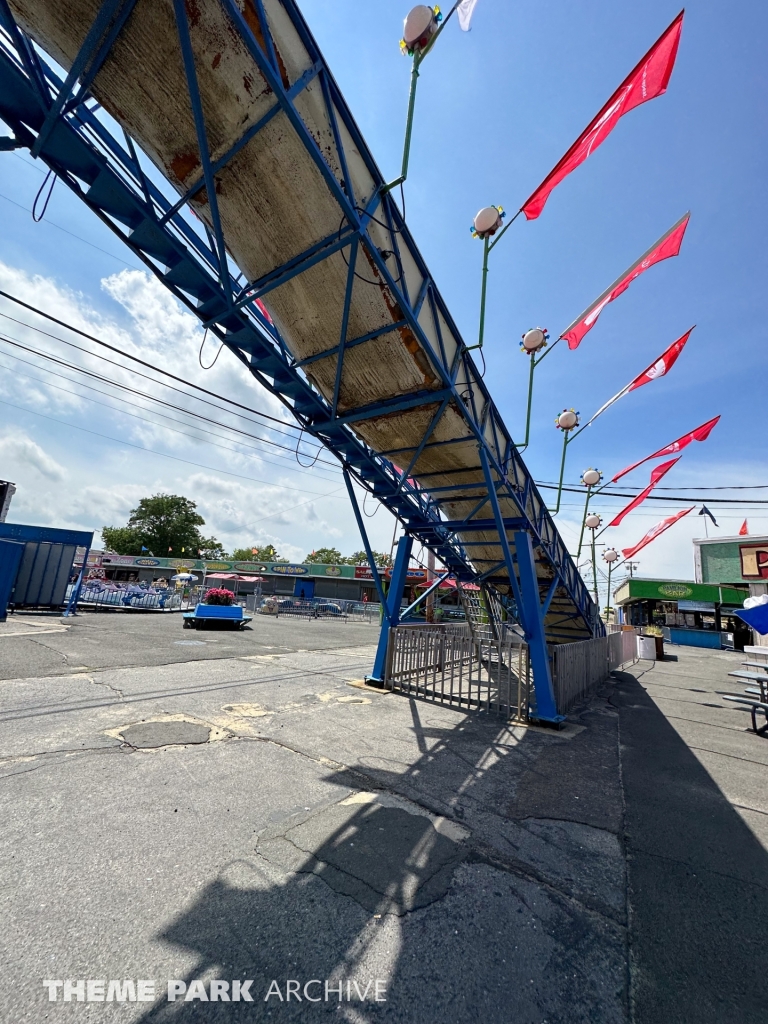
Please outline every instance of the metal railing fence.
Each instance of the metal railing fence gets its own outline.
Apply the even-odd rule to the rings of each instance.
[[[552,648],[552,670],[556,704],[559,714],[565,714],[577,703],[593,693],[608,677],[610,673],[623,665],[636,660],[636,635],[634,630],[618,630],[603,637],[581,642],[557,645]]]
[[[530,692],[530,667],[527,645],[515,634],[501,640],[474,638],[467,624],[425,625],[399,625],[389,631],[385,685],[390,689],[408,695],[467,710],[481,710],[519,721],[527,721]]]
[[[319,619],[344,622],[353,621],[370,623],[379,621],[379,604],[339,599],[317,598],[306,600],[289,597],[274,596],[263,599],[255,609],[259,614],[272,615],[276,617],[295,617],[307,619]]]
[[[134,584],[118,585],[103,584],[100,580],[96,585],[86,580],[82,586],[78,602],[78,606],[86,610],[98,610],[114,608],[165,611],[178,611],[191,605],[189,599],[182,596],[182,591],[150,588],[142,588]],[[67,588],[65,600],[69,600],[75,585],[70,583]]]

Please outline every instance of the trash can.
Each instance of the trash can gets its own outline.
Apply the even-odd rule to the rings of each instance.
[[[656,661],[656,638],[653,636],[648,636],[638,635],[637,640],[637,655],[639,659]]]

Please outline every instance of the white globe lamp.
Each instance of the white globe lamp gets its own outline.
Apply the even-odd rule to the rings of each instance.
[[[490,206],[480,210],[476,215],[473,222],[474,233],[481,239],[493,236],[502,224],[502,216],[498,208],[494,206]]]
[[[557,425],[561,430],[569,431],[578,425],[578,414],[573,410],[565,410],[558,416]]]
[[[427,5],[421,4],[414,7],[404,19],[403,41],[407,50],[412,52],[416,50],[424,49],[427,44],[437,30],[437,20],[433,8]]]
[[[534,354],[543,348],[547,343],[548,336],[546,330],[539,327],[536,327],[526,332],[522,337],[522,347],[527,354]]]
[[[591,488],[597,485],[603,477],[599,470],[591,468],[582,474],[582,483],[586,486]]]

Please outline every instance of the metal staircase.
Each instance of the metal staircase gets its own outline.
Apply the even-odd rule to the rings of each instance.
[[[595,607],[382,177],[294,0],[199,0],[192,11],[183,1],[89,0],[0,0],[0,116],[13,134],[0,141],[0,149],[26,148],[43,161],[230,350],[262,386],[279,398],[304,429],[339,459],[360,525],[352,478],[400,519],[408,535],[432,550],[460,582],[478,581],[522,625],[531,650],[539,717],[555,718],[546,644],[586,639],[604,632]],[[397,622],[399,603],[392,595],[384,627]],[[44,57],[46,50],[68,71],[64,79]],[[408,559],[411,543],[400,544],[400,559]]]

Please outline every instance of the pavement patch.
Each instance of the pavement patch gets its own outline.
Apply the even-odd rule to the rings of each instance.
[[[230,704],[223,706],[220,710],[240,717],[253,718],[264,717],[271,713],[255,703],[238,703],[236,704]]]
[[[229,738],[234,734],[229,729],[220,727],[183,714],[167,714],[106,730],[106,735],[120,740],[134,749],[150,751],[169,746],[180,746],[201,745]]]
[[[149,721],[140,723],[130,726],[123,730],[121,734],[123,739],[132,746],[140,749],[153,748],[171,745],[185,745],[206,743],[210,735],[210,728],[199,724],[188,722]]]

